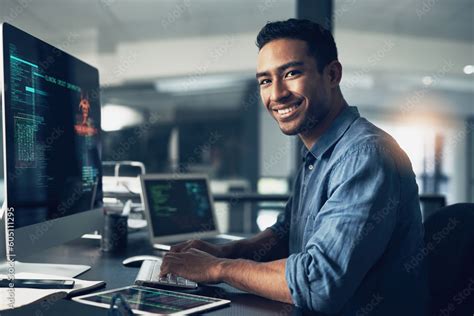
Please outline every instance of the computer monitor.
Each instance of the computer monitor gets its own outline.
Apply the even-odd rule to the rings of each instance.
[[[102,182],[100,136],[100,107],[98,70],[65,52],[46,43],[7,23],[3,23],[1,31],[3,85],[2,90],[3,155],[5,199],[2,210],[2,217],[5,227],[5,257],[0,256],[1,266],[5,269],[13,259],[16,263],[15,272],[31,272],[70,276],[74,276],[88,270],[88,266],[29,264],[21,262],[26,256],[49,247],[60,244],[101,228],[103,223],[102,200]]]

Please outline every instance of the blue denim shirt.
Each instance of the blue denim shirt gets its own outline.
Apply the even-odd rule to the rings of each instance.
[[[338,116],[330,127],[310,150],[302,148],[303,162],[296,179],[291,197],[287,204],[284,215],[272,228],[279,237],[289,240],[289,254],[286,265],[286,279],[295,305],[316,312],[345,315],[424,315],[427,291],[423,260],[413,260],[420,257],[423,244],[423,231],[419,202],[418,189],[409,159],[392,137],[360,116],[356,107],[347,107]]]

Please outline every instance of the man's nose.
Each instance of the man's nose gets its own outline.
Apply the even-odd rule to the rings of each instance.
[[[278,102],[284,99],[290,95],[290,93],[288,89],[284,83],[277,81],[275,81],[272,86],[271,94],[270,98],[272,102]]]

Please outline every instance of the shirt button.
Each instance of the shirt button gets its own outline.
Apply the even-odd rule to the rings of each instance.
[[[313,165],[309,165],[308,168],[309,170],[313,170],[314,166]]]

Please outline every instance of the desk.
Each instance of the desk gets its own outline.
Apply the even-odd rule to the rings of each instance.
[[[129,240],[127,249],[116,254],[102,253],[99,247],[99,240],[79,239],[34,255],[28,258],[27,262],[84,264],[92,266],[91,270],[79,276],[80,279],[93,280],[104,280],[107,284],[105,289],[111,289],[131,285],[134,281],[139,269],[124,267],[121,262],[126,257],[142,254],[150,254],[159,255],[158,251],[153,249],[147,240],[147,231],[129,233]],[[221,284],[213,287],[203,287],[200,291],[201,295],[218,296],[232,301],[230,306],[208,312],[206,315],[295,315],[302,314],[300,310],[291,305],[265,299],[236,289],[225,284]],[[83,316],[106,315],[108,310],[82,304],[64,299],[51,299],[51,301],[43,301],[13,310],[0,312],[1,316],[19,315],[38,316],[48,315],[69,316]]]

